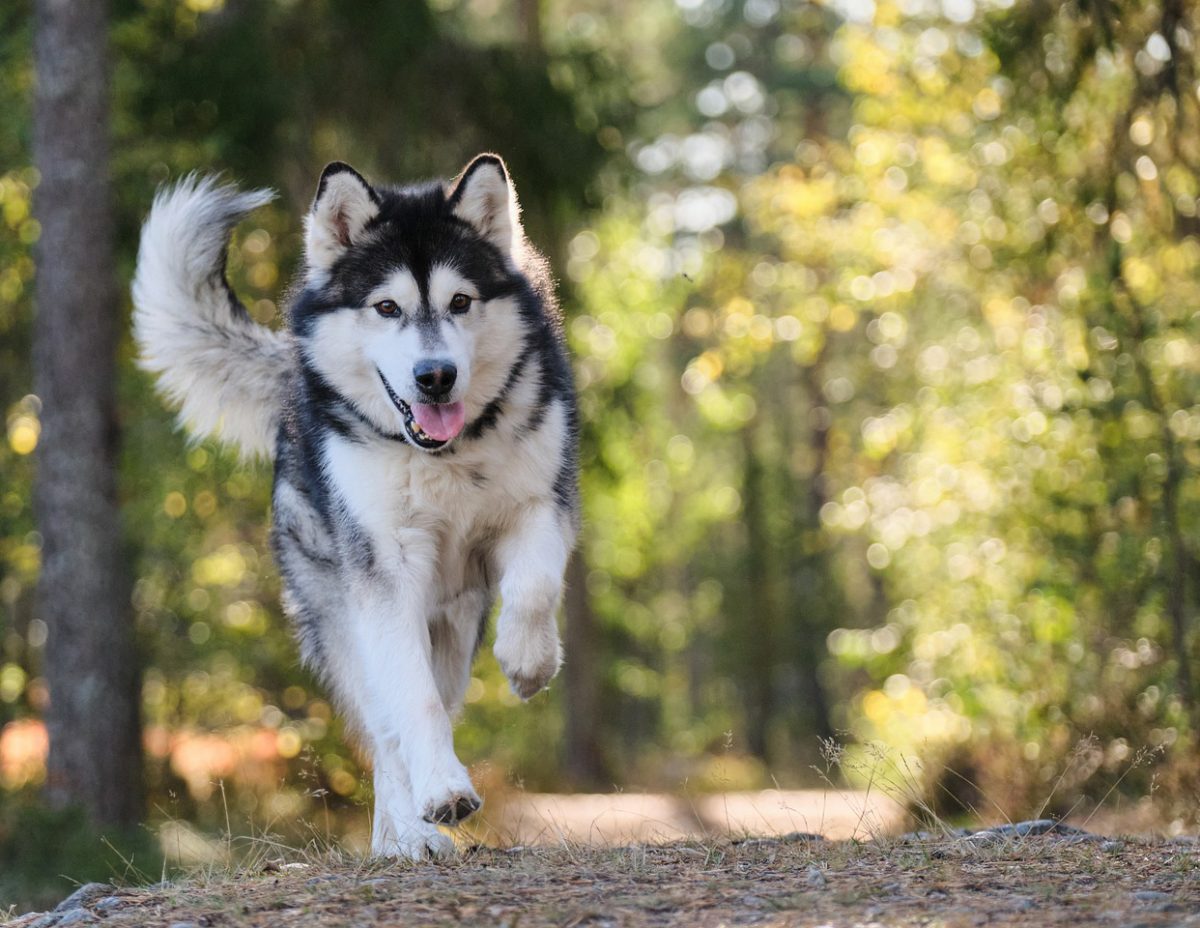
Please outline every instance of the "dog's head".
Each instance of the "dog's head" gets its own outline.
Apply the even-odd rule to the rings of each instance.
[[[293,309],[292,325],[308,363],[339,393],[383,431],[403,431],[415,447],[435,452],[453,441],[502,389],[522,350],[525,327],[521,318],[521,294],[529,287],[520,267],[525,248],[517,201],[504,163],[496,155],[480,155],[454,181],[404,189],[374,188],[347,164],[333,163],[324,170],[306,225],[306,287]]]

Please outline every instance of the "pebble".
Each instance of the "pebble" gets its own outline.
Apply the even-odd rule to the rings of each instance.
[[[1133,897],[1137,902],[1147,903],[1168,902],[1172,900],[1171,894],[1165,892],[1150,890],[1133,891]]]
[[[1106,840],[1101,843],[1101,850],[1108,853],[1118,853],[1124,850],[1125,846],[1125,842],[1120,840]]]
[[[803,832],[795,831],[780,836],[778,840],[784,843],[813,842],[822,842],[826,841],[825,836],[815,833]]]
[[[198,924],[194,922],[174,922],[169,925],[168,928],[199,928]]]
[[[811,886],[815,888],[824,888],[827,884],[827,878],[821,869],[815,866],[810,866],[806,875],[806,882]]]
[[[92,901],[111,894],[116,888],[109,884],[96,882],[83,885],[59,903],[53,911],[59,913],[82,909],[91,904]]]

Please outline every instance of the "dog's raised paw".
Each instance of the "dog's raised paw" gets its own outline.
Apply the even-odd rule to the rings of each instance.
[[[556,626],[552,617],[537,623],[506,621],[502,615],[493,651],[515,694],[525,701],[546,687],[556,674],[561,663],[562,653]]]
[[[547,687],[555,672],[550,672],[533,677],[529,677],[516,673],[507,675],[513,692],[523,700],[528,700]]]
[[[425,821],[432,823],[453,826],[464,820],[480,808],[483,802],[477,797],[469,795],[458,795],[428,811],[424,816]]]

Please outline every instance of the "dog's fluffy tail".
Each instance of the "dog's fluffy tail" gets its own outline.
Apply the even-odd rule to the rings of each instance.
[[[133,292],[133,331],[140,350],[140,366],[159,374],[158,387],[180,410],[180,419],[196,436],[215,436],[239,446],[244,454],[272,457],[292,351],[289,336],[255,323],[232,291],[225,277],[225,254],[230,230],[245,214],[273,199],[272,191],[240,191],[211,177],[189,176],[172,187],[160,188],[142,232]]]

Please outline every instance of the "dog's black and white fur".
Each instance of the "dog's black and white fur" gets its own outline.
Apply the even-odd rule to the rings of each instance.
[[[373,852],[415,858],[448,852],[454,843],[436,824],[455,824],[481,804],[452,745],[452,718],[462,704],[473,658],[497,592],[501,601],[494,652],[516,693],[527,699],[547,685],[561,662],[556,620],[564,572],[578,529],[576,409],[571,375],[546,265],[525,239],[507,170],[498,156],[481,155],[452,182],[397,188],[372,186],[344,163],[325,168],[307,221],[305,267],[283,332],[255,324],[229,288],[224,272],[227,237],[237,220],[272,197],[193,177],[159,193],[143,229],[135,283],[134,329],[143,359],[194,434],[221,436],[248,453],[275,457],[273,546],[304,659],[324,677],[374,765]]]

